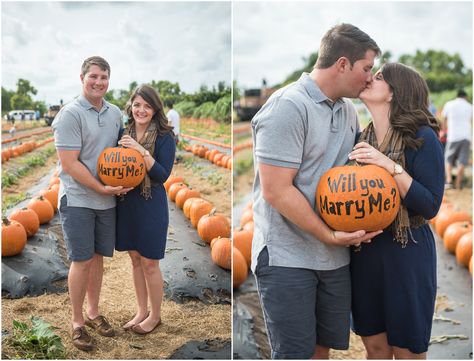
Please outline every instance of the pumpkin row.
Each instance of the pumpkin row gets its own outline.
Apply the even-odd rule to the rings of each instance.
[[[205,146],[197,144],[195,144],[192,146],[188,145],[184,147],[185,151],[191,152],[195,155],[201,157],[199,158],[204,158],[217,165],[218,166],[228,169],[232,169],[232,156],[220,152],[216,149],[210,149]]]
[[[472,259],[472,240],[473,236],[472,231],[472,218],[467,212],[459,210],[452,204],[444,200],[443,201],[438,213],[430,222],[436,232],[443,241],[444,246],[448,252],[455,254],[457,262],[461,265],[468,267],[471,274],[473,270]]]
[[[35,235],[39,229],[40,225],[50,222],[52,220],[57,209],[59,186],[59,179],[56,172],[49,182],[49,187],[40,191],[39,195],[32,198],[26,207],[14,210],[8,218],[3,218],[2,227],[2,257],[8,257],[20,254],[26,246],[27,238]]]
[[[224,215],[217,213],[213,204],[206,200],[202,199],[198,190],[188,187],[184,182],[184,177],[171,175],[164,184],[164,186],[170,200],[176,203],[177,207],[183,210],[185,217],[189,219],[193,227],[196,228],[201,239],[211,246],[211,258],[214,263],[225,269],[230,270],[232,261],[229,244],[231,242],[229,237],[231,232],[230,221]]]
[[[51,137],[41,141],[31,141],[23,143],[17,146],[6,149],[1,152],[2,158],[2,163],[6,162],[11,158],[18,157],[26,153],[30,152],[51,142],[55,139]]]

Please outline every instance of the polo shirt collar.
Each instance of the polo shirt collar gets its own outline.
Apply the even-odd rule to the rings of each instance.
[[[96,110],[96,109],[87,99],[82,93],[78,98],[78,101],[81,106],[88,110],[92,109]],[[103,100],[103,104],[101,109],[100,112],[107,110],[110,106],[110,105],[104,98]]]
[[[319,103],[327,101],[328,105],[331,104],[335,105],[339,103],[342,104],[344,103],[343,99],[339,98],[336,102],[332,103],[332,101],[324,94],[316,83],[312,80],[307,72],[303,72],[299,80],[307,91],[310,96],[315,102]]]

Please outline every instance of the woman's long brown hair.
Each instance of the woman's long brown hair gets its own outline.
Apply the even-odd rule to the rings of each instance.
[[[384,80],[388,83],[393,94],[391,104],[390,102],[389,121],[393,129],[399,131],[402,135],[403,141],[406,146],[417,150],[423,144],[423,139],[416,137],[416,133],[421,126],[430,126],[438,135],[440,130],[438,121],[431,113],[428,108],[429,104],[429,90],[426,82],[418,72],[407,66],[399,63],[387,63],[382,66],[381,71]]]

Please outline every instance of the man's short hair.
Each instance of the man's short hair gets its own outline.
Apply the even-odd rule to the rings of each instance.
[[[339,58],[344,57],[348,58],[352,66],[357,60],[365,58],[365,54],[369,49],[375,52],[377,56],[380,55],[381,51],[376,43],[369,35],[352,25],[343,23],[335,26],[325,33],[321,41],[317,60],[314,68],[324,69],[328,68],[334,64]]]
[[[467,93],[463,90],[465,89],[459,89],[457,93],[457,97],[467,97]]]
[[[101,70],[108,71],[109,78],[110,76],[110,66],[107,61],[103,58],[99,56],[93,56],[84,60],[84,61],[81,68],[81,73],[84,77],[89,70],[92,65],[95,65],[101,68]]]

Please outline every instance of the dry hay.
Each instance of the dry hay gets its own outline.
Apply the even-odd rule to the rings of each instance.
[[[70,309],[69,298],[67,294],[49,294],[36,297],[14,300],[2,299],[2,329],[11,331],[13,319],[30,324],[29,318],[34,315],[38,316],[59,329],[57,331],[68,351],[68,358],[73,359],[164,359],[170,356],[179,347],[191,340],[202,340],[219,338],[223,340],[231,340],[231,305],[205,305],[199,302],[191,301],[184,304],[179,304],[164,300],[162,307],[162,314],[163,324],[153,333],[146,336],[141,336],[121,330],[121,326],[133,317],[135,308],[135,298],[132,283],[130,261],[125,253],[116,253],[113,259],[107,259],[105,263],[103,287],[101,297],[101,311],[109,320],[117,332],[117,336],[113,338],[102,337],[91,331],[96,347],[94,351],[89,353],[83,352],[74,348],[70,340]],[[2,357],[13,357],[14,351],[11,347],[3,344]]]

